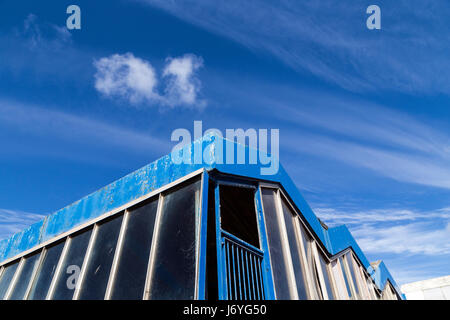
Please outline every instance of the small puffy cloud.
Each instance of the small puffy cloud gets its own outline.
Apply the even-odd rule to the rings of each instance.
[[[182,57],[176,58],[167,58],[167,64],[163,72],[163,77],[168,78],[168,84],[166,88],[166,98],[170,104],[179,104],[192,105],[197,102],[197,97],[201,87],[201,84],[199,80],[195,75],[196,71],[203,66],[203,61],[201,58],[191,54],[187,54]]]
[[[122,97],[127,99],[132,103],[138,103],[144,100],[158,100],[159,96],[155,92],[155,88],[157,84],[157,78],[153,67],[146,61],[136,57],[131,53],[127,53],[123,55],[117,54],[94,61],[94,65],[97,70],[95,77],[95,88],[107,97]]]
[[[150,62],[136,57],[131,53],[117,54],[94,61],[94,66],[97,71],[95,75],[95,88],[106,97],[111,98],[124,98],[133,104],[140,103],[172,107],[178,106],[203,107],[206,103],[198,98],[201,86],[201,82],[196,76],[196,71],[203,66],[203,62],[202,58],[191,54],[187,54],[181,57],[175,58],[168,58],[162,74],[165,87],[162,95],[158,91],[158,77]]]

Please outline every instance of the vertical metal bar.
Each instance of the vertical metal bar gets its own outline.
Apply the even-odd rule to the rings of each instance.
[[[322,294],[323,300],[329,300],[329,296],[325,282],[324,275],[324,273],[328,271],[326,270],[322,270],[321,264],[319,259],[320,259],[319,255],[315,241],[312,241],[311,246],[312,248],[313,262],[317,271],[319,286]],[[325,268],[326,266],[326,260],[325,262]]]
[[[238,246],[236,246],[236,251],[237,269],[238,273],[239,287],[239,300],[242,300],[242,286],[241,281],[240,268],[239,253],[240,247]]]
[[[3,299],[4,300],[9,300],[18,278],[19,278],[24,264],[25,259],[26,258],[22,257],[19,262],[19,264],[10,283]]]
[[[261,243],[261,247],[264,254],[262,259],[263,273],[262,271],[264,281],[262,285],[263,285],[265,294],[265,298],[269,300],[275,299],[275,292],[270,259],[269,254],[269,247],[268,243],[266,230],[265,226],[263,209],[261,193],[261,188],[259,185],[255,193],[255,204],[257,211],[258,225]]]
[[[345,300],[350,300],[354,299],[353,292],[352,292],[346,272],[345,267],[342,262],[341,257],[339,257],[335,259],[335,260],[337,268],[337,273],[339,276],[341,280],[341,284],[343,288],[343,290],[345,294]]]
[[[44,260],[44,258],[46,255],[47,249],[44,247],[41,252],[40,255],[40,256],[34,268],[28,285],[24,295],[23,300],[27,300],[29,293],[30,292],[35,280],[35,278],[37,275]]]
[[[199,218],[200,219],[199,226],[199,233],[197,237],[198,249],[196,253],[197,257],[197,265],[196,298],[199,300],[205,300],[206,294],[206,267],[207,245],[207,227],[208,207],[209,185],[209,176],[208,172],[204,168],[201,183],[201,202]]]
[[[371,296],[369,290],[366,279],[365,274],[362,267],[356,261],[356,259],[354,259],[355,267],[359,272],[359,276],[361,284],[361,285],[363,288],[364,293],[366,301],[367,300],[371,300]]]
[[[279,188],[276,192],[276,209],[278,224],[279,225],[283,255],[285,259],[285,264],[287,267],[287,274],[289,285],[290,298],[293,300],[298,300],[298,290],[297,290],[295,274],[293,266],[289,241],[287,234],[283,209],[282,202],[280,194]]]
[[[96,223],[93,228],[92,232],[86,252],[82,266],[78,279],[76,280],[76,284],[75,291],[73,295],[72,300],[78,300],[81,289],[88,264],[91,256],[92,250],[96,241],[99,226]]]
[[[337,286],[335,276],[332,268],[331,259],[328,264],[327,262],[326,264],[327,272],[329,279],[332,292],[328,295],[330,296],[337,300],[339,297],[339,292]],[[329,260],[325,261],[328,262],[328,261]]]
[[[253,287],[252,280],[250,272],[250,266],[248,262],[248,255],[252,253],[246,252],[245,258],[246,260],[246,266],[247,276],[248,282],[247,280],[248,286],[248,294],[249,300],[253,300]]]
[[[259,274],[257,270],[257,266],[256,257],[254,256],[252,256],[253,264],[255,268],[254,267],[255,275],[256,284],[257,292],[257,299],[260,300],[261,300],[260,291],[259,278]]]
[[[243,250],[243,248],[242,247],[240,252],[241,254],[240,261],[241,259],[242,275],[243,280],[242,278],[244,296],[244,300],[247,300],[246,287],[246,280],[247,280],[245,276],[244,267]]]
[[[257,300],[262,300],[262,295],[261,288],[262,284],[260,282],[258,267],[258,257],[255,255],[254,254],[252,258],[253,262],[254,270],[256,286],[255,287],[257,291]]]
[[[247,279],[247,284],[248,290],[247,292],[248,300],[253,300],[253,286],[251,278],[250,270],[250,266],[248,263],[248,255],[250,255],[253,253],[246,251],[245,254],[246,273]]]
[[[46,296],[46,300],[51,300],[53,296],[56,285],[59,278],[62,266],[64,262],[72,240],[71,239],[73,238],[67,237],[65,241],[63,249],[60,256],[52,279]]]
[[[243,272],[245,277],[246,293],[246,300],[250,300],[251,298],[251,291],[250,276],[248,272],[247,256],[248,252],[246,249],[243,253],[243,266],[245,266],[245,268],[243,268]]]
[[[266,299],[266,295],[264,289],[264,287],[261,288],[262,292],[262,295],[263,299]],[[259,272],[262,273],[261,267],[262,268],[261,258],[259,258]],[[261,273],[261,280],[263,276],[262,275]]]
[[[234,247],[235,247],[233,243],[232,245],[232,250],[233,272],[234,289],[234,297],[235,301],[237,298],[237,294],[236,279],[236,272],[235,262]]]
[[[121,229],[120,229],[115,251],[111,268],[105,293],[104,300],[110,300],[117,270],[118,269],[119,259],[121,255],[126,229],[128,224],[129,216],[129,211],[125,209],[125,211],[121,225]]]
[[[252,295],[253,289],[253,285],[252,280],[249,273],[248,256],[248,251],[245,252],[246,271],[247,276],[248,290],[249,300],[252,300],[253,298],[253,293]]]
[[[315,296],[315,294],[312,275],[312,271],[308,262],[307,255],[309,254],[307,253],[308,247],[308,243],[303,243],[303,235],[304,229],[301,224],[302,224],[299,217],[294,218],[294,224],[296,229],[297,235],[297,241],[301,252],[300,253],[301,261],[304,268],[304,277],[305,283],[307,287],[307,293],[308,299],[313,300]],[[306,240],[306,234],[305,237]]]
[[[225,300],[227,296],[226,280],[224,275],[225,271],[225,265],[223,261],[223,250],[224,250],[222,237],[221,232],[220,204],[220,188],[218,183],[216,183],[214,192],[215,196],[215,213],[216,235],[216,241],[217,261],[218,283],[218,288],[219,300]]]
[[[265,294],[264,287],[262,287],[262,295],[263,299],[266,299]],[[259,264],[260,272],[262,272],[262,269],[261,258],[259,258],[260,263]],[[262,279],[262,274],[261,277]]]
[[[255,259],[257,268],[259,284],[260,286],[260,299],[263,300],[264,300],[264,285],[263,280],[261,277],[261,261],[260,257],[256,256]]]
[[[227,274],[226,265],[226,257],[225,244],[226,238],[224,237],[221,238],[222,246],[221,251],[223,267],[222,268],[223,282],[224,294],[224,298],[225,300],[228,295],[228,290],[227,279],[226,272]]]
[[[149,300],[151,293],[150,291],[153,274],[154,261],[156,253],[158,242],[159,231],[164,199],[164,198],[161,192],[159,195],[157,210],[155,220],[153,233],[150,251],[145,285],[143,297],[144,300]]]
[[[228,300],[230,300],[231,292],[231,284],[230,265],[230,255],[229,250],[230,245],[228,241],[226,239],[222,239],[224,240],[224,245],[225,259],[224,264],[225,262],[225,274],[226,280],[227,294],[225,299]]]
[[[342,254],[342,262],[347,276],[347,280],[349,284],[353,299],[358,300],[358,294],[357,296],[355,285],[353,279],[348,262],[346,256],[347,258],[347,254],[346,252],[343,256]]]
[[[230,251],[229,249],[230,245],[229,241],[226,241],[226,248],[227,260],[226,258],[227,266],[227,288],[228,286],[227,295],[227,300],[231,300],[232,299],[231,286],[231,282],[230,263]]]
[[[252,300],[254,300],[256,299],[255,288],[255,284],[253,272],[252,259],[252,254],[250,254],[250,271],[251,275],[252,291],[253,295],[252,296]],[[248,256],[247,258],[247,264],[248,262]]]

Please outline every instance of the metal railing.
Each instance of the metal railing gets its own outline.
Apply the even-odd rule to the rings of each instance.
[[[224,266],[226,278],[227,294],[227,300],[264,300],[265,298],[262,270],[263,251],[247,243],[227,232],[222,230],[222,248],[224,255]]]

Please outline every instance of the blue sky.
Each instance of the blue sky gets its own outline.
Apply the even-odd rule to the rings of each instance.
[[[21,1],[0,1],[0,238],[5,238],[28,225],[169,152],[174,145],[170,140],[171,132],[178,127],[193,130],[193,120],[203,120],[203,128],[280,128],[280,160],[316,213],[329,224],[347,224],[370,260],[383,259],[399,284],[450,274],[450,61],[448,57],[450,50],[450,5],[445,1],[309,1],[303,4],[298,1],[183,1],[123,0],[104,2],[77,0],[82,16],[82,29],[69,31],[65,27],[67,6],[73,1]],[[365,9],[371,4],[380,5],[382,30],[367,30]]]

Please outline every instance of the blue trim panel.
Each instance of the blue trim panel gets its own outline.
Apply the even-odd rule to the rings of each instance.
[[[202,199],[201,209],[200,226],[200,232],[199,259],[198,288],[198,300],[205,300],[206,294],[206,266],[207,244],[207,227],[208,207],[209,173],[204,169],[202,180],[203,179],[201,199]]]
[[[216,237],[216,243],[217,261],[218,283],[218,290],[219,300],[226,300],[228,295],[227,291],[227,287],[225,273],[226,275],[226,270],[223,269],[225,265],[224,263],[225,259],[222,246],[223,248],[224,242],[222,241],[221,230],[220,205],[220,188],[219,183],[216,183],[214,191],[215,199],[215,215]]]

